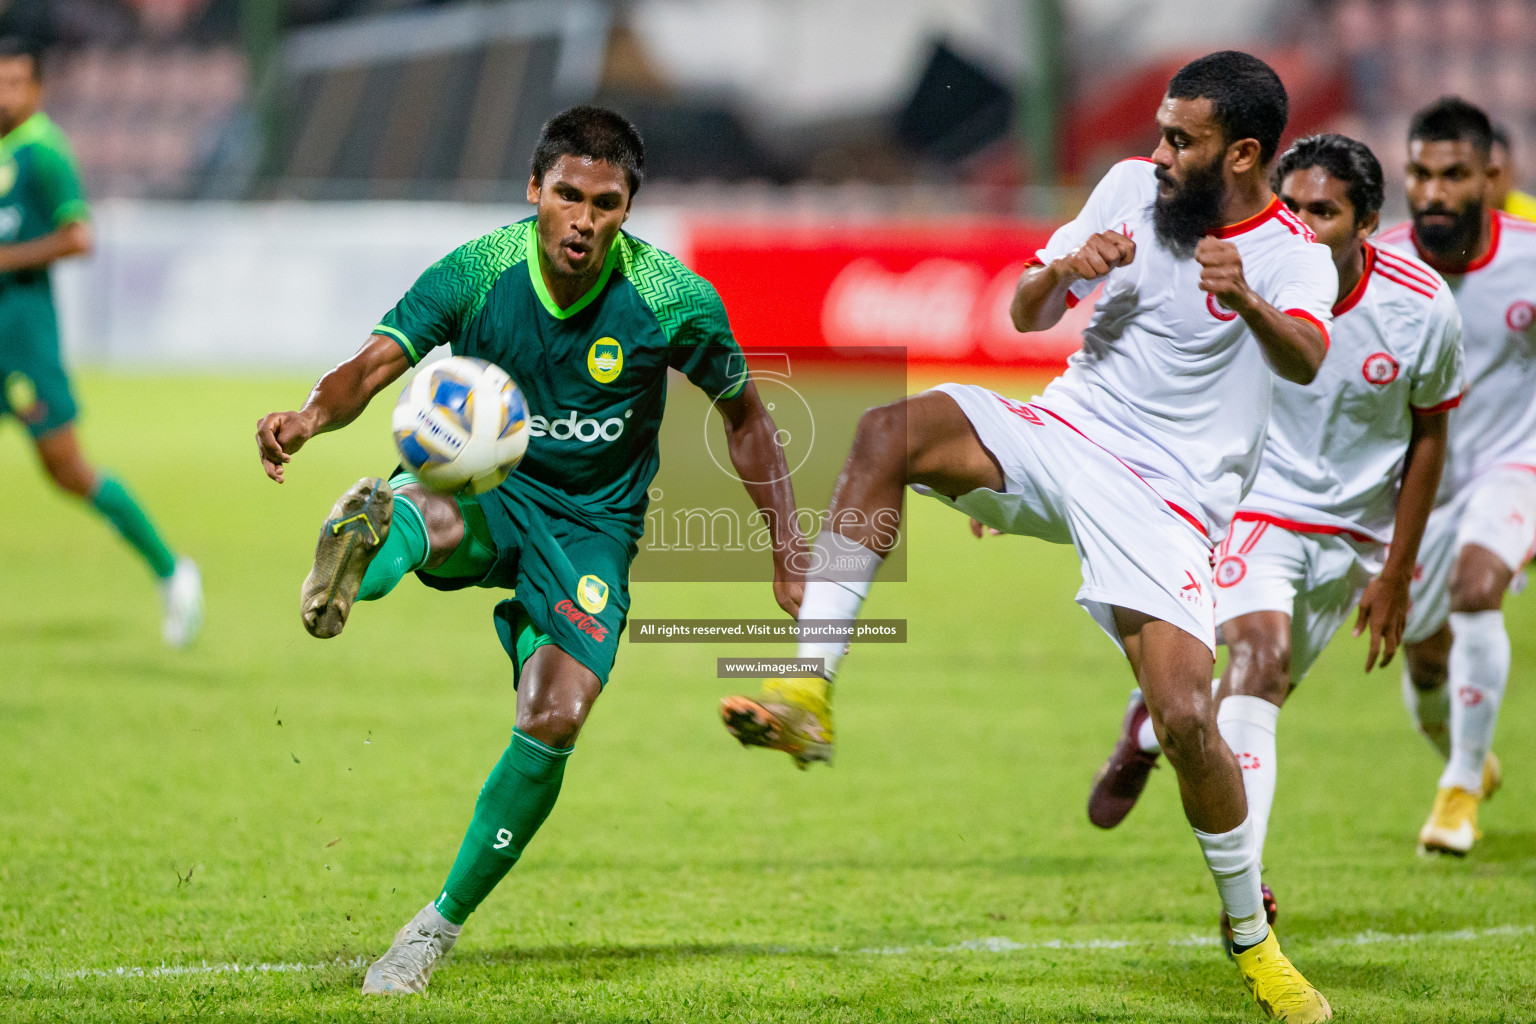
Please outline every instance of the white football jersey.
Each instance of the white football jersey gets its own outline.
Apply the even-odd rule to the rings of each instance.
[[[1138,158],[1117,163],[1102,179],[1077,217],[1056,231],[1037,257],[1043,264],[1062,258],[1094,234],[1114,229],[1137,243],[1133,262],[1110,272],[1079,352],[1071,357],[1067,371],[1046,389],[1040,402],[1130,467],[1212,541],[1220,540],[1258,468],[1275,377],[1244,321],[1198,287],[1202,267],[1192,258],[1180,258],[1158,243],[1152,222],[1157,183],[1153,162]],[[1328,250],[1276,197],[1259,215],[1213,233],[1238,246],[1248,286],[1273,307],[1316,324],[1327,335],[1338,278]],[[1070,301],[1083,299],[1099,282],[1075,282]]]
[[[1440,495],[1443,503],[1483,471],[1503,464],[1536,467],[1536,224],[1498,211],[1491,212],[1489,251],[1458,274],[1439,268],[1453,294],[1462,317],[1466,383],[1463,401],[1450,416],[1449,450]],[[1380,242],[1411,253],[1417,249],[1409,221],[1382,234]]]
[[[1417,259],[1367,244],[1365,271],[1357,285],[1334,305],[1331,347],[1315,380],[1305,386],[1277,378],[1265,449],[1257,477],[1241,511],[1263,513],[1281,525],[1331,533],[1339,532],[1382,543],[1390,542],[1404,458],[1412,429],[1412,410],[1432,412],[1455,408],[1463,389],[1460,315],[1449,287],[1437,273]]]

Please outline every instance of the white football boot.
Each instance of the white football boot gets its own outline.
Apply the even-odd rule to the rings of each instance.
[[[190,558],[177,558],[172,575],[159,583],[164,610],[162,633],[164,641],[172,647],[185,648],[196,638],[203,621],[204,605],[201,577],[197,566]]]
[[[424,993],[437,962],[451,950],[461,932],[461,926],[452,924],[438,912],[434,904],[429,903],[398,932],[389,950],[368,968],[361,988],[362,994],[395,995]]]

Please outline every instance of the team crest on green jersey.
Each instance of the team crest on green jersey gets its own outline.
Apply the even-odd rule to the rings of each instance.
[[[603,384],[610,383],[618,377],[623,367],[623,351],[618,341],[610,336],[594,341],[588,352],[587,361],[589,372],[596,381]]]
[[[583,575],[578,582],[577,593],[577,601],[584,610],[590,614],[594,615],[598,614],[606,607],[609,591],[607,584],[595,575]]]

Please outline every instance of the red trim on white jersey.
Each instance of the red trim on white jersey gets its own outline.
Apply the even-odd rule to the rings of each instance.
[[[1330,524],[1311,524],[1255,511],[1240,510],[1233,516],[1233,522],[1250,521],[1273,525],[1298,533],[1311,533],[1327,535],[1342,535],[1361,542],[1375,544],[1380,543],[1377,539],[1365,533]]]
[[[1332,315],[1336,318],[1356,306],[1365,293],[1374,266],[1377,258],[1375,248],[1366,243],[1364,247],[1364,263],[1361,276],[1349,293],[1336,301],[1331,310]]]
[[[1408,257],[1393,251],[1380,252],[1380,261],[1387,267],[1398,271],[1435,291],[1439,289],[1440,279],[1425,265],[1412,260]]]
[[[1109,454],[1144,484],[1171,509],[1190,524],[1210,544],[1210,535],[1200,520],[1191,513],[1177,504],[1164,498],[1133,468],[1108,449],[1094,441],[1063,417],[1045,407],[1031,403],[1026,408],[1038,409],[1055,419],[1089,442]]]
[[[1258,213],[1237,223],[1210,230],[1207,234],[1217,238],[1226,239],[1252,230],[1271,219],[1279,215],[1279,211],[1284,210],[1289,213],[1277,197],[1272,195],[1270,202]],[[1293,227],[1293,233],[1297,233]]]
[[[1462,395],[1458,395],[1434,406],[1425,408],[1413,406],[1410,406],[1414,413],[1425,415],[1429,415],[1448,411],[1460,405],[1462,400]]]
[[[1283,311],[1285,315],[1306,321],[1317,328],[1321,334],[1325,347],[1325,352],[1331,345],[1331,340],[1328,328],[1313,314],[1305,310],[1297,308]]]

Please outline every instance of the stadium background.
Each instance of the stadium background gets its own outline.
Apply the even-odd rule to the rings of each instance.
[[[630,226],[715,280],[748,346],[905,348],[909,389],[957,375],[1028,395],[1072,349],[1072,322],[1037,338],[1008,331],[1001,309],[1018,266],[1113,160],[1152,148],[1151,111],[1170,72],[1193,54],[1235,45],[1272,59],[1293,94],[1291,136],[1332,127],[1368,140],[1389,172],[1387,222],[1400,215],[1406,116],[1441,92],[1462,92],[1512,128],[1529,189],[1536,155],[1536,2],[1504,0],[1183,3],[1178,0],[532,0],[489,4],[363,0],[14,0],[0,5],[0,29],[49,39],[46,110],[70,133],[96,204],[97,252],[56,272],[67,346],[80,375],[83,438],[103,463],[125,466],[172,536],[205,565],[208,631],[185,655],[159,649],[153,600],[113,537],[42,483],[14,426],[0,433],[3,670],[0,797],[0,1016],[27,1019],[351,1018],[383,1012],[356,1002],[357,957],[374,954],[441,878],[474,791],[511,724],[510,694],[483,595],[402,590],[325,646],[303,637],[292,604],[318,517],[341,486],[391,460],[383,409],[306,450],[281,491],[259,476],[249,436],[258,414],[297,403],[316,373],[348,354],[422,267],[466,238],[525,215],[526,159],[542,119],[573,101],[615,104],[646,133],[651,171]],[[712,646],[625,645],[615,686],[584,737],[559,809],[518,870],[476,918],[421,1015],[568,1018],[1254,1020],[1233,971],[1207,948],[1215,903],[1165,777],[1125,828],[1104,836],[1082,820],[1087,781],[1111,740],[1129,678],[1113,649],[1070,602],[1077,575],[1069,551],[1000,538],[978,552],[957,517],[914,502],[907,584],[876,591],[869,615],[909,618],[911,643],[856,651],[841,683],[842,763],[808,777],[733,749],[711,718],[716,681]],[[1396,671],[1361,678],[1362,645],[1335,644],[1287,715],[1270,877],[1285,888],[1288,949],[1354,1020],[1521,1020],[1536,1018],[1527,965],[1536,945],[1536,830],[1528,758],[1536,739],[1530,598],[1510,605],[1516,663],[1497,743],[1512,771],[1472,861],[1420,864],[1410,850],[1438,769],[1398,704]],[[636,615],[772,615],[760,585],[640,584]],[[860,392],[831,370],[812,385],[830,405]],[[801,504],[822,502],[831,479],[801,481]]]

